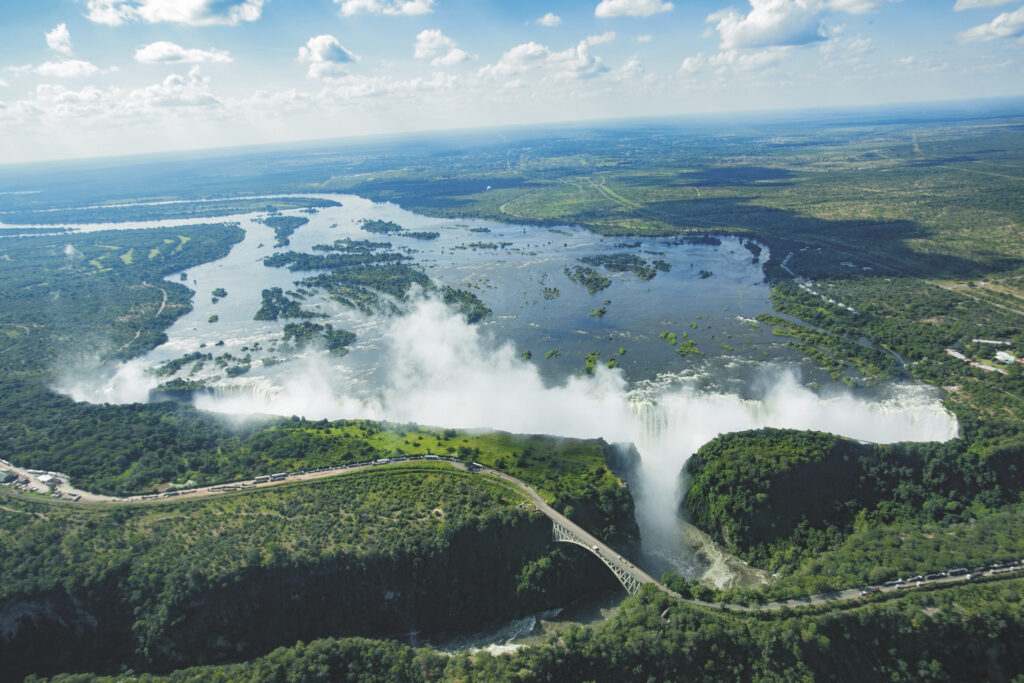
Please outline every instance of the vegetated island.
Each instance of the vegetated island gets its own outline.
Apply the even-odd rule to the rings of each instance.
[[[275,247],[287,246],[290,242],[290,236],[300,227],[308,223],[309,219],[305,217],[295,216],[273,215],[263,218],[262,222],[273,229],[276,238]]]

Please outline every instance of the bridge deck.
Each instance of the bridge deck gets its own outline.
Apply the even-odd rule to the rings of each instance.
[[[572,543],[584,548],[603,562],[615,575],[630,595],[635,595],[643,584],[653,584],[663,591],[672,595],[679,596],[637,567],[611,548],[547,504],[532,487],[514,477],[494,470],[486,469],[486,473],[506,481],[525,491],[538,510],[553,521],[553,537],[556,542]]]

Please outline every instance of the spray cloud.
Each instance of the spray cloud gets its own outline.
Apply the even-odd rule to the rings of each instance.
[[[318,352],[308,352],[275,375],[238,379],[212,396],[196,399],[199,408],[230,413],[267,413],[322,418],[369,418],[450,427],[489,429],[634,443],[642,457],[636,506],[646,554],[678,558],[682,546],[676,519],[679,474],[687,458],[707,441],[722,433],[766,426],[821,430],[872,442],[949,440],[957,434],[957,424],[926,386],[894,385],[887,400],[870,401],[845,391],[826,398],[800,385],[793,372],[774,366],[763,368],[757,379],[765,386],[758,401],[700,389],[693,379],[669,378],[629,387],[620,371],[597,366],[593,377],[573,377],[558,385],[547,386],[536,365],[521,359],[511,343],[498,344],[481,328],[470,325],[439,301],[427,298],[414,303],[406,315],[389,320],[381,340],[381,363],[387,379],[384,386],[366,386],[347,367],[350,358],[339,363]],[[90,393],[81,384],[64,387],[75,398],[89,400],[146,399],[126,392],[130,384],[146,388],[141,366],[135,361],[122,366],[115,377]]]

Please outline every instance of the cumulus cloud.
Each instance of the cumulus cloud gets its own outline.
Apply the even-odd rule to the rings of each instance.
[[[958,39],[962,42],[982,42],[1005,38],[1011,38],[1024,36],[1024,6],[1014,11],[1000,14],[990,22],[976,26],[959,34]]]
[[[350,16],[364,12],[373,14],[396,15],[419,15],[431,13],[437,0],[333,0],[340,5],[341,16]]]
[[[40,83],[33,89],[20,93],[0,114],[2,125],[17,133],[17,139],[5,139],[14,154],[20,145],[26,151],[25,158],[38,158],[39,151],[49,147],[50,156],[87,156],[173,147],[175,138],[193,142],[208,141],[208,145],[225,144],[231,131],[238,128],[242,118],[233,114],[253,111],[251,106],[240,112],[232,100],[222,100],[212,92],[209,80],[194,70],[186,74],[176,74],[135,87],[112,85],[97,86],[85,81],[53,81]],[[154,137],[153,130],[161,130],[161,135]]]
[[[242,22],[251,22],[260,19],[263,5],[269,0],[87,0],[87,17],[94,22],[114,26],[118,26],[131,21],[140,21],[148,23],[159,23],[164,22],[198,26],[217,25],[236,25]]]
[[[66,60],[45,62],[34,68],[35,73],[42,76],[55,78],[68,79],[87,77],[98,73],[100,70],[97,66],[89,62],[75,59],[68,59]]]
[[[570,48],[564,51],[551,53],[546,61],[554,67],[554,75],[561,78],[591,78],[609,71],[600,58],[589,54],[589,47],[591,43],[584,39],[574,48]]]
[[[348,103],[356,99],[391,96],[396,97],[416,97],[426,93],[454,91],[461,81],[457,76],[437,71],[428,78],[399,79],[387,76],[364,76],[351,74],[339,79],[332,80],[329,87],[318,95],[320,102],[330,104]]]
[[[423,60],[430,59],[433,66],[451,66],[465,61],[469,56],[466,52],[456,47],[455,41],[445,35],[438,29],[427,29],[422,31],[417,35],[414,50],[414,58]]]
[[[502,77],[513,76],[523,73],[535,65],[543,63],[550,54],[550,50],[545,46],[532,41],[527,43],[520,44],[505,52],[495,64],[485,66],[480,70],[480,74],[485,77]]]
[[[546,46],[533,42],[520,44],[505,52],[496,63],[487,65],[480,69],[479,74],[485,81],[500,78],[511,79],[505,86],[521,87],[524,83],[511,80],[534,69],[543,69],[549,76],[560,79],[582,79],[591,78],[610,71],[601,59],[590,54],[590,46],[614,40],[614,32],[589,37],[579,42],[576,46],[560,51],[553,51]]]
[[[591,46],[610,42],[614,41],[616,34],[613,30],[602,34],[588,36],[585,40],[586,43]]]
[[[601,18],[608,18],[622,16],[647,17],[659,13],[670,11],[674,8],[673,3],[660,0],[602,0],[595,10],[595,16]]]
[[[980,8],[993,7],[1008,4],[1016,0],[957,0],[953,9],[956,11],[961,11]]]
[[[647,72],[641,63],[636,59],[631,59],[620,67],[612,72],[609,76],[614,80],[626,84],[653,83],[656,79],[654,75]]]
[[[825,38],[821,25],[820,9],[809,2],[782,0],[751,0],[752,9],[749,14],[744,15],[731,8],[710,15],[707,21],[714,22],[721,39],[721,47],[726,50],[741,48],[757,48],[772,45],[801,45],[819,41]]]
[[[66,24],[62,23],[44,35],[48,46],[53,50],[59,53],[70,57],[72,54],[71,39]]]
[[[138,105],[149,107],[210,107],[220,105],[219,100],[210,93],[209,86],[209,78],[202,76],[198,66],[193,66],[186,76],[175,74],[169,75],[159,84],[132,91],[129,100],[133,101]]]
[[[720,74],[730,71],[737,72],[748,72],[761,70],[778,64],[785,57],[790,47],[774,46],[758,51],[724,50],[714,55],[706,56],[702,53],[684,59],[679,71],[684,74],[692,74],[706,70],[712,70]]]
[[[640,43],[648,43],[653,41],[653,36],[646,34],[636,35],[636,41]]]
[[[142,120],[153,120],[162,111],[173,109],[184,112],[191,109],[208,111],[219,106],[220,102],[209,90],[209,80],[201,75],[198,67],[193,67],[187,75],[171,74],[159,83],[145,87],[129,90],[114,87],[105,89],[89,86],[75,89],[59,84],[44,83],[37,86],[31,97],[19,101],[13,105],[14,115],[20,119],[37,124],[47,121],[59,121],[62,128],[67,122],[84,123],[106,120],[121,123],[137,123]]]
[[[298,53],[298,61],[309,62],[308,77],[313,78],[335,77],[344,74],[344,65],[359,60],[356,56],[340,44],[333,35],[319,35],[309,39],[305,46],[300,47]]]
[[[833,33],[823,22],[828,15],[837,13],[860,14],[877,10],[885,0],[750,0],[751,9],[747,15],[731,8],[708,15],[707,21],[714,24],[714,29],[719,33],[723,50],[777,46],[801,46],[825,40]]]
[[[851,63],[859,60],[859,57],[874,50],[874,42],[869,38],[858,37],[854,38],[844,38],[839,35],[819,45],[819,52],[825,59],[831,62],[842,62]]]
[[[554,27],[560,25],[562,20],[559,16],[551,12],[549,12],[535,21],[538,24],[547,27]]]
[[[206,62],[219,63],[225,63],[233,61],[230,55],[227,51],[211,48],[210,50],[192,49],[187,49],[172,42],[166,41],[158,41],[139,48],[135,53],[134,58],[137,62],[149,64],[172,63],[202,63]]]
[[[900,0],[828,0],[825,4],[826,9],[835,12],[839,12],[851,14],[863,14],[877,11],[884,2],[889,1],[894,1],[898,2]]]

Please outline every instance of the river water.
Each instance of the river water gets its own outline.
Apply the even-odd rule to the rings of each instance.
[[[177,376],[207,382],[214,392],[196,399],[199,407],[227,413],[267,413],[322,418],[369,418],[434,425],[584,437],[634,444],[642,458],[632,483],[644,554],[635,560],[655,577],[670,570],[692,578],[705,574],[709,565],[695,553],[679,521],[680,471],[688,456],[719,433],[764,426],[816,429],[874,442],[948,440],[958,428],[931,387],[904,382],[850,390],[802,357],[753,317],[772,309],[760,266],[738,238],[722,238],[720,244],[695,244],[660,238],[607,238],[573,227],[546,228],[426,217],[354,196],[330,196],[343,204],[307,216],[311,220],[292,235],[289,247],[275,248],[273,231],[259,222],[260,214],[236,216],[247,236],[224,258],[167,278],[195,289],[194,310],[170,327],[166,344],[99,377],[70,370],[58,387],[81,401],[120,402],[147,400],[149,390],[169,378],[152,374],[159,365],[196,351],[252,357],[251,370],[230,379],[212,362],[197,370],[187,363]],[[264,266],[262,259],[278,251],[310,252],[313,246],[344,238],[387,242],[411,256],[435,282],[474,292],[494,312],[474,326],[435,299],[417,296],[400,303],[401,315],[365,315],[317,293],[304,300],[303,307],[328,316],[315,321],[354,331],[358,339],[344,358],[309,349],[297,351],[280,341],[285,321],[254,321],[264,288],[296,289],[295,282],[308,274]],[[579,258],[619,253],[664,261],[670,268],[649,280],[596,268],[613,283],[595,295],[568,279],[563,269],[580,265]],[[440,238],[428,242],[397,234],[371,234],[361,230],[362,219],[391,220],[410,231],[437,231]],[[680,355],[663,334],[674,333],[677,342],[693,341],[700,353]],[[597,351],[600,361],[591,377],[582,374],[586,354]],[[225,288],[227,296],[213,302],[215,288]],[[614,357],[615,370],[603,365]]]

